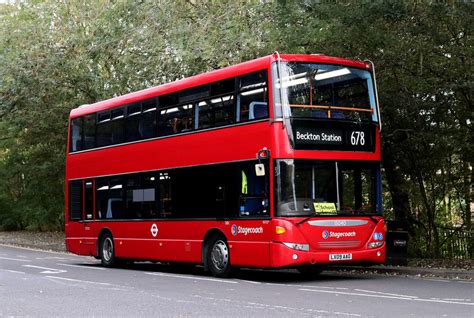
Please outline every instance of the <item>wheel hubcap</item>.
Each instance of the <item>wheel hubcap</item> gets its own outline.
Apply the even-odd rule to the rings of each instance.
[[[113,253],[113,243],[110,237],[107,237],[104,241],[102,249],[102,253],[104,260],[108,262],[111,260]]]
[[[214,245],[211,254],[211,259],[213,264],[217,269],[221,271],[225,269],[229,261],[229,254],[227,246],[224,241],[218,240]]]

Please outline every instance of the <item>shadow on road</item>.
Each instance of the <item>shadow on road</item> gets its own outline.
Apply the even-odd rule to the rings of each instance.
[[[332,270],[323,271],[321,274],[315,277],[308,277],[301,274],[297,271],[292,269],[268,270],[245,268],[241,268],[234,271],[231,278],[258,282],[263,283],[293,283],[316,282],[343,281],[365,279],[376,279],[369,275],[357,274]],[[185,263],[173,263],[133,262],[121,265],[118,269],[141,271],[161,273],[171,274],[194,275],[200,277],[212,277],[210,273],[203,270],[203,266]],[[81,264],[77,263],[76,266],[93,267],[102,267],[101,263],[91,264]]]

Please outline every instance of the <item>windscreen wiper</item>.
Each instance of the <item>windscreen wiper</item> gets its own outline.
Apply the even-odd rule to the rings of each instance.
[[[297,222],[296,221],[296,225],[300,225],[300,224],[304,223],[309,220],[315,216],[317,215],[312,215],[310,216],[309,216],[305,218],[304,219]]]

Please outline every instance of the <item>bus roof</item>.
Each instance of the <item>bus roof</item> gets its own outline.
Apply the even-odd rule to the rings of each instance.
[[[273,54],[220,69],[196,75],[161,85],[130,93],[109,99],[90,104],[83,105],[71,110],[70,117],[73,118],[89,114],[132,103],[162,95],[182,90],[199,85],[205,84],[231,77],[268,68],[271,63],[277,60],[277,55]],[[317,54],[281,54],[280,56],[283,61],[296,62],[296,61],[321,63],[330,64],[339,64],[359,68],[370,69],[370,65],[360,61],[356,61],[343,58],[334,57]]]

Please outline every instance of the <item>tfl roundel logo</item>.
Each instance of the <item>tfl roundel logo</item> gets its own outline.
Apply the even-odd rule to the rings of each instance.
[[[329,237],[329,232],[326,230],[322,232],[322,236],[325,240],[326,239]]]
[[[237,225],[235,224],[233,224],[231,228],[231,231],[232,235],[235,235],[233,236],[237,235]]]

